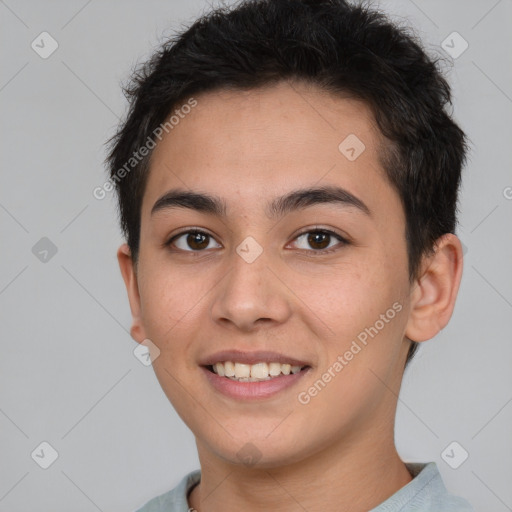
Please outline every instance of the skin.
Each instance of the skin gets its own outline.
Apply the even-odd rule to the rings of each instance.
[[[394,418],[409,340],[429,340],[447,324],[454,306],[462,271],[462,248],[457,236],[448,234],[439,239],[435,253],[424,258],[417,280],[409,281],[404,214],[399,197],[386,178],[379,161],[379,145],[383,140],[368,107],[358,100],[331,95],[299,82],[283,83],[249,91],[209,92],[196,97],[198,104],[155,148],[142,206],[140,254],[136,268],[126,243],[119,248],[118,259],[128,294],[133,319],[131,334],[138,343],[149,338],[160,351],[153,364],[159,383],[176,410],[195,435],[202,472],[201,482],[189,494],[189,505],[200,512],[227,510],[336,511],[368,512],[412,480],[394,445]],[[269,399],[249,403],[224,397],[209,384],[197,362],[205,355],[233,347],[245,351],[274,350],[308,362],[313,368],[299,383]],[[270,219],[263,208],[267,201],[296,189],[324,185],[341,186],[368,205],[370,215],[348,205],[320,204],[292,212],[279,219]],[[315,383],[366,327],[373,325],[396,302],[403,307],[307,405],[299,402],[297,395]],[[218,195],[228,203],[226,219],[182,207],[150,213],[152,206],[165,192],[176,187]],[[174,234],[196,226],[212,235],[200,251],[183,236],[172,247],[164,244]],[[349,240],[347,245],[332,237],[323,244],[308,244],[307,237],[297,237],[306,228],[315,233],[315,226],[333,230]],[[349,161],[337,147],[349,134],[355,134],[367,147],[355,161]],[[254,238],[264,251],[253,263],[247,263],[235,250],[248,235]],[[243,464],[236,454],[249,442],[256,447],[259,459],[253,464]],[[316,254],[328,245],[332,253]]]

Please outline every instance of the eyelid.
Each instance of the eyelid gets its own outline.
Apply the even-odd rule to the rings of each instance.
[[[168,241],[170,241],[177,236],[191,232],[200,232],[208,235],[214,237],[214,235],[204,228],[197,226],[189,226],[183,228],[179,231],[175,233],[172,234],[168,239]]]

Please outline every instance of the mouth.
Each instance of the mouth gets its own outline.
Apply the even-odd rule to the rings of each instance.
[[[295,364],[272,361],[262,361],[251,364],[227,360],[210,364],[202,365],[201,368],[212,390],[224,396],[237,401],[258,401],[267,400],[290,389],[307,375],[313,368],[308,364]]]

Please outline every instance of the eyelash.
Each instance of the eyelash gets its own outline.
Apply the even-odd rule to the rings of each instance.
[[[351,244],[348,240],[332,230],[318,227],[313,228],[309,228],[297,234],[293,240],[295,240],[305,234],[318,233],[325,234],[338,239],[342,246]],[[170,247],[176,239],[184,235],[193,234],[201,234],[214,239],[213,235],[199,228],[188,229],[180,232],[172,236],[164,245]],[[303,249],[301,250],[311,252],[316,255],[322,255],[334,252],[341,248],[336,246],[333,248],[318,250],[311,249],[311,250]],[[191,253],[197,256],[206,249],[200,250],[189,250],[175,249],[173,250]]]

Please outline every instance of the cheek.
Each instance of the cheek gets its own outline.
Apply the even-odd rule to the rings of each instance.
[[[318,418],[319,423],[332,421],[332,427],[335,431],[340,425],[350,425],[363,415],[368,414],[391,396],[387,386],[383,382],[387,382],[394,370],[400,358],[400,351],[407,313],[398,293],[388,284],[375,287],[373,281],[354,276],[354,280],[344,279],[332,279],[332,290],[323,297],[324,307],[321,313],[326,322],[336,334],[324,341],[324,349],[314,381],[310,382],[311,388],[302,389],[311,399],[308,408],[308,418]],[[326,412],[325,408],[326,404],[337,404]],[[343,285],[347,287],[335,289]]]
[[[374,324],[400,297],[400,293],[396,292],[402,287],[398,286],[395,278],[382,264],[378,265],[374,262],[361,261],[326,267],[323,273],[316,272],[314,276],[309,276],[304,275],[294,281],[294,289],[300,289],[300,295],[311,308],[325,323],[330,329],[332,337],[338,340],[351,338],[366,327]]]
[[[323,276],[317,275],[314,281],[310,280],[308,290],[304,281],[301,295],[305,296],[315,313],[329,328],[329,333],[324,340],[324,348],[319,369],[320,373],[330,370],[337,375],[336,383],[331,388],[332,392],[337,388],[353,397],[360,397],[363,389],[370,389],[376,378],[369,370],[378,375],[386,375],[399,357],[401,344],[407,316],[403,295],[406,277],[406,272],[399,272],[385,261],[364,259],[350,264],[332,268]],[[338,360],[338,356],[342,356],[342,362]]]
[[[184,422],[192,428],[194,424],[194,415],[198,413],[190,405],[191,395],[195,397],[194,380],[198,368],[192,357],[192,345],[200,336],[205,324],[207,312],[204,308],[207,303],[208,291],[212,286],[206,278],[190,275],[182,269],[178,272],[168,264],[160,266],[154,264],[148,266],[141,289],[142,319],[147,337],[158,347],[159,355],[153,362],[153,370],[164,392]]]
[[[211,286],[206,279],[199,279],[183,271],[178,272],[167,266],[159,266],[154,264],[146,271],[141,287],[141,311],[142,319],[147,335],[159,348],[163,352],[183,350],[186,348],[187,338],[192,338],[191,334],[195,326],[201,325],[201,308]],[[176,343],[177,339],[181,343]]]

